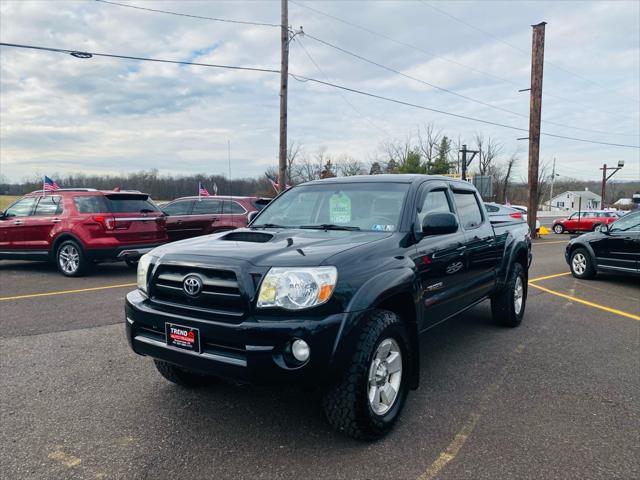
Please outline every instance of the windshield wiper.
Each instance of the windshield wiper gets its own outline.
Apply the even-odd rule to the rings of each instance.
[[[250,228],[289,228],[289,227],[277,224],[269,223],[267,223],[265,224],[251,225]]]
[[[347,226],[332,224],[321,224],[317,225],[303,225],[298,228],[303,229],[312,229],[333,230],[357,231],[361,230],[360,227],[352,226]]]

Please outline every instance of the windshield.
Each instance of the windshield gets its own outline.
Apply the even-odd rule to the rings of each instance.
[[[265,208],[251,225],[253,227],[313,228],[324,229],[334,228],[370,231],[397,231],[404,200],[409,185],[400,183],[366,183],[328,183],[295,187],[273,201]]]

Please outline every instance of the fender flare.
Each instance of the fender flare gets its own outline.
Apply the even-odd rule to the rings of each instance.
[[[76,242],[84,252],[84,247],[82,242],[77,236],[70,232],[64,231],[56,235],[52,240],[51,245],[51,249],[49,253],[50,258],[54,260],[58,247],[60,243],[66,240],[72,240]]]

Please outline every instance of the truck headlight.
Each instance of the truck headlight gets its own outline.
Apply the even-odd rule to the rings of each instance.
[[[137,288],[146,293],[147,293],[147,281],[148,273],[149,269],[156,257],[149,254],[144,254],[146,255],[141,256],[138,262],[137,273]]]
[[[337,281],[337,269],[331,265],[324,267],[302,268],[271,268],[262,282],[257,303],[257,308],[274,307],[279,307],[291,310],[295,310],[308,308],[323,304],[329,300],[335,288]]]

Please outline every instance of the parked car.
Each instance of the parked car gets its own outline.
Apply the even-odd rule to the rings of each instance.
[[[249,213],[260,210],[269,203],[271,199],[255,197],[229,196],[201,197],[194,196],[179,198],[163,206],[162,210],[167,216],[167,230],[170,241],[180,240],[197,236],[219,232],[247,226]]]
[[[167,241],[165,216],[149,199],[148,194],[127,192],[99,191],[92,189],[60,189],[54,192],[44,194],[41,190],[26,195],[0,213],[0,259],[43,260],[54,260],[58,269],[64,276],[79,276],[85,273],[90,263],[107,260],[124,260],[133,265],[139,257],[153,248]]]
[[[634,275],[640,275],[640,210],[625,215],[610,224],[601,226],[597,231],[572,239],[568,244],[565,251],[565,258],[574,277],[584,279],[593,278],[597,272],[618,273],[624,273]]]
[[[602,225],[607,225],[615,221],[618,217],[612,212],[594,211],[573,212],[568,218],[560,218],[554,219],[552,229],[557,235],[566,232],[573,233],[578,232],[593,231]]]
[[[152,357],[160,374],[171,382],[190,387],[207,382],[207,376],[222,376],[242,381],[304,383],[324,388],[324,409],[327,419],[337,429],[353,437],[369,439],[383,436],[398,418],[409,390],[419,387],[420,334],[485,299],[490,299],[494,320],[507,327],[517,327],[523,319],[527,294],[527,272],[531,259],[531,243],[528,226],[522,222],[491,225],[477,190],[468,182],[427,175],[376,175],[325,179],[295,186],[283,193],[256,216],[250,227],[165,245],[142,257],[138,269],[138,289],[127,294],[125,309],[127,339],[134,352]]]
[[[491,202],[486,202],[485,207],[491,222],[495,223],[498,222],[512,222],[520,220],[526,223],[527,221],[526,207],[511,206],[503,205]],[[540,223],[538,219],[536,219],[536,233],[540,228]]]

